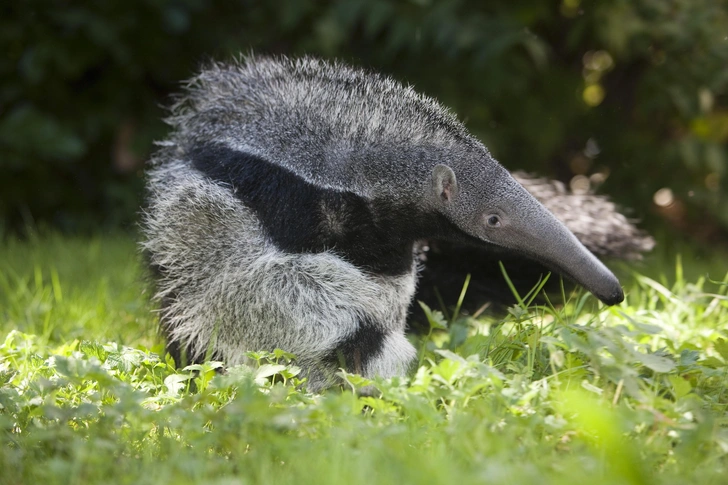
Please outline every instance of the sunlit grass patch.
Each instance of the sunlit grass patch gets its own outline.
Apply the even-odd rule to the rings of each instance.
[[[13,329],[40,336],[42,342],[55,343],[78,339],[100,339],[151,347],[161,342],[153,325],[144,283],[145,276],[140,264],[136,244],[128,235],[114,234],[85,238],[69,238],[51,234],[40,239],[36,238],[23,241],[11,239],[0,242],[0,330],[4,334]]]
[[[371,381],[341,373],[346,385],[320,394],[306,393],[300,371],[287,353],[251,353],[253,365],[225,369],[213,361],[179,370],[162,354],[153,316],[143,294],[144,285],[135,246],[129,239],[99,238],[90,241],[55,238],[30,244],[8,243],[0,258],[0,330],[0,483],[464,483],[643,484],[724,483],[728,466],[728,275],[685,279],[680,264],[671,264],[672,282],[636,274],[625,280],[627,298],[620,306],[606,307],[585,292],[565,293],[539,304],[527,294],[504,315],[484,311],[476,318],[458,311],[425,310],[432,329],[426,336],[413,337],[420,350],[419,363],[407,378]],[[377,391],[359,396],[357,390],[370,385]]]

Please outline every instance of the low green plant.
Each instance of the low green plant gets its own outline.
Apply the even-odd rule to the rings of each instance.
[[[679,261],[673,284],[634,274],[627,284],[625,303],[607,308],[586,293],[563,293],[562,301],[545,298],[540,306],[527,294],[506,315],[450,313],[423,307],[432,330],[417,340],[421,360],[407,378],[369,380],[341,372],[343,386],[320,394],[309,393],[293,356],[282,351],[249,353],[249,365],[226,368],[216,361],[179,369],[139,327],[154,327],[153,317],[139,309],[132,330],[107,332],[124,311],[127,278],[139,274],[138,266],[111,262],[102,270],[92,269],[100,260],[88,257],[88,245],[60,240],[37,243],[36,249],[14,247],[11,251],[29,251],[26,264],[15,264],[11,277],[6,270],[12,264],[0,259],[4,285],[17,291],[3,295],[0,359],[0,483],[416,483],[544,483],[643,484],[724,483],[728,467],[728,276],[685,281]],[[98,314],[104,325],[91,318],[72,328],[73,305],[92,312],[93,290],[116,292],[117,299]],[[76,279],[65,264],[39,263],[38,255],[57,251],[65,246],[85,277]],[[131,243],[99,238],[99,254],[118,246],[134,251]],[[36,301],[50,313],[21,313],[21,307]],[[101,275],[108,277],[107,290],[93,282]]]

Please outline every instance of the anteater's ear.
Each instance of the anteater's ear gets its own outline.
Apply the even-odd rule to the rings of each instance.
[[[446,165],[439,164],[434,167],[432,174],[432,190],[437,199],[442,202],[447,203],[457,196],[458,188],[456,177],[452,169]]]

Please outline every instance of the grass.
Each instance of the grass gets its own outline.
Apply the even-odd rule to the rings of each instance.
[[[721,259],[709,265],[710,279],[672,259],[670,274],[660,276],[659,261],[624,279],[628,298],[621,306],[606,308],[588,294],[568,295],[538,307],[526,298],[505,317],[481,316],[476,320],[455,311],[448,320],[437,310],[426,309],[432,332],[418,340],[420,366],[409,378],[374,382],[382,396],[359,397],[348,388],[315,395],[300,390],[298,371],[286,353],[255,353],[257,365],[218,373],[214,362],[178,370],[164,357],[132,239],[121,235],[76,240],[52,236],[24,243],[8,241],[0,245],[0,483],[155,483],[245,484],[250,483],[442,483],[643,484],[726,483],[728,469],[728,266]],[[370,384],[357,376],[347,375],[351,389]]]

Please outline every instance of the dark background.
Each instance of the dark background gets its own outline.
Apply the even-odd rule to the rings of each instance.
[[[728,225],[728,189],[726,168],[728,131],[728,2],[717,0],[503,0],[391,1],[385,0],[273,1],[129,0],[79,1],[30,0],[2,3],[0,17],[0,234],[22,233],[26,227],[49,227],[69,233],[112,228],[134,229],[142,197],[144,162],[153,150],[153,140],[165,137],[164,110],[172,94],[206,59],[226,59],[245,52],[332,57],[387,73],[450,106],[507,168],[527,170],[584,186],[611,196],[646,228],[663,237],[672,234],[714,247],[725,242]]]

